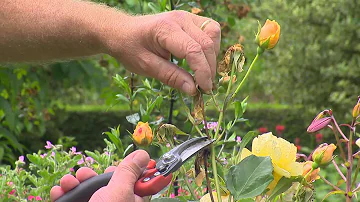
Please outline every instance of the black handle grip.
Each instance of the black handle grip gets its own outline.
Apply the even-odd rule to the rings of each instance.
[[[55,201],[58,202],[88,202],[91,197],[96,191],[102,187],[106,186],[110,180],[113,174],[113,172],[108,172],[110,173],[105,173],[91,178],[81,183],[76,187]]]

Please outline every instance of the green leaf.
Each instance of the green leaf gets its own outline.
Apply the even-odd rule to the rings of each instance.
[[[326,200],[325,199],[332,195],[339,194],[343,194],[341,195],[345,194],[345,192],[341,190],[338,191],[337,189],[337,191],[333,191],[328,193],[322,200],[322,202]]]
[[[244,137],[241,142],[240,145],[238,153],[238,159],[241,155],[242,149],[246,147],[245,146],[257,135],[257,133],[253,131],[249,131]]]
[[[29,159],[30,162],[38,166],[42,165],[41,164],[41,158],[40,160],[39,156],[30,154],[28,154],[26,155],[27,159]]]
[[[243,110],[242,105],[240,101],[236,101],[234,102],[235,106],[235,118],[236,120],[243,115]]]
[[[150,2],[149,1],[148,6],[152,11],[152,12],[156,13],[160,12],[160,7],[156,4],[152,2]]]
[[[116,94],[117,100],[124,101],[128,103],[129,101],[129,99],[125,96],[121,94],[117,94],[117,96]]]
[[[0,108],[2,108],[5,113],[5,118],[7,123],[8,123],[10,131],[14,131],[15,129],[15,121],[16,119],[15,114],[12,109],[12,107],[9,102],[2,97],[0,97]]]
[[[180,200],[175,198],[154,198],[156,199],[152,199],[151,202],[180,202]]]
[[[295,180],[290,178],[282,177],[279,181],[269,197],[269,199],[270,201],[274,199],[275,199],[275,197],[289,189],[292,185],[293,182],[297,180]]]
[[[126,120],[130,123],[135,124],[133,125],[138,125],[136,124],[140,121],[140,117],[138,113],[136,113],[128,116],[126,116]]]
[[[272,174],[273,170],[272,162],[270,157],[259,157],[252,155],[241,161],[239,164],[231,167],[227,176],[226,177],[226,183],[227,187],[236,200],[244,199],[248,198],[252,198],[261,194],[273,180],[274,178]]]

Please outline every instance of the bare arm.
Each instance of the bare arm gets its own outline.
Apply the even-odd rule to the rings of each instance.
[[[205,91],[211,90],[212,82],[216,72],[216,58],[220,45],[220,25],[212,19],[202,32],[200,28],[203,23],[210,19],[182,11],[168,12],[154,15],[136,16],[131,16],[123,12],[101,5],[89,2],[76,0],[0,0],[0,62],[19,62],[44,61],[73,58],[93,55],[101,53],[109,54],[121,61],[127,69],[138,74],[149,76],[156,78],[166,84],[179,89],[189,94],[193,94],[196,92],[194,79],[189,73],[168,61],[170,53],[179,58],[185,58],[195,74],[196,83]]]
[[[14,62],[47,60],[71,58],[92,55],[106,52],[104,44],[101,43],[101,32],[109,21],[116,18],[122,22],[126,22],[127,15],[110,8],[89,2],[69,0],[2,0],[0,3],[0,62]]]

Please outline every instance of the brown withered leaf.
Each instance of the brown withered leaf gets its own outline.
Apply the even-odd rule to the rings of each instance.
[[[232,57],[236,56],[238,57],[234,58],[234,62],[236,62],[236,69],[240,72],[242,71],[242,67],[245,61],[245,59],[242,45],[238,44],[234,44],[236,45],[231,46],[226,52],[222,60],[219,62],[218,67],[218,71],[219,75],[224,76],[222,77],[228,76],[231,71],[231,63],[230,65],[231,59]]]
[[[204,119],[204,115],[203,111],[204,107],[204,103],[202,95],[203,94],[198,91],[198,92],[193,98],[194,108],[193,110],[195,122],[196,124],[200,124]]]
[[[160,144],[161,143],[168,142],[167,138],[170,139],[171,139],[176,135],[187,135],[187,134],[179,129],[174,125],[170,124],[163,124],[157,129],[156,136]]]
[[[195,184],[199,187],[201,187],[203,182],[205,178],[205,171],[202,167],[200,171],[196,176],[195,179]]]

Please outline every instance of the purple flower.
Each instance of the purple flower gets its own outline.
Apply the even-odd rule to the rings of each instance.
[[[70,173],[71,172],[74,172],[74,168],[69,168]]]
[[[106,151],[107,152],[104,152],[105,155],[110,156],[110,153]]]
[[[169,142],[168,144],[167,142],[166,147],[170,148],[171,146]]]
[[[85,160],[86,162],[90,162],[90,164],[93,164],[94,163],[94,159],[91,157],[86,157]]]
[[[24,163],[25,164],[24,160],[24,156],[19,156],[19,160],[17,160],[21,163]]]
[[[225,158],[223,158],[221,159],[224,165],[227,165],[228,163],[227,159]]]
[[[84,163],[84,159],[82,158],[76,163],[79,165],[83,164]]]
[[[40,154],[41,158],[43,158],[47,156],[47,153],[43,153],[45,154]]]
[[[210,130],[214,130],[212,131],[216,132],[218,126],[218,122],[207,122],[207,128]],[[221,125],[219,130],[222,130]],[[204,127],[205,129],[205,126]]]
[[[55,152],[51,152],[51,156],[54,157],[55,157]]]
[[[236,138],[236,142],[241,143],[242,140],[240,136],[237,136]]]
[[[81,152],[76,152],[77,148],[76,150],[76,146],[75,148],[74,146],[70,148],[72,154],[75,155],[81,154]]]
[[[46,143],[45,148],[48,149],[54,148],[54,146],[50,141],[46,141]]]

